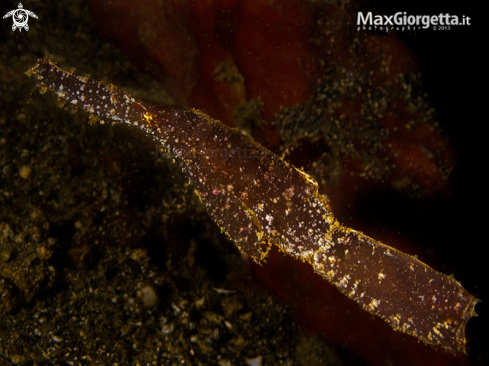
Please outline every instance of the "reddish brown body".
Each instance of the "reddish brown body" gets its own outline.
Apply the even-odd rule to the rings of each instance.
[[[318,194],[317,185],[312,179],[247,137],[196,110],[144,101],[124,94],[115,88],[63,71],[57,67],[46,57],[31,72],[38,75],[41,85],[50,89],[62,99],[100,117],[128,124],[143,130],[169,151],[185,173],[218,225],[236,244],[240,250],[259,262],[265,259],[271,246],[275,245],[282,251],[310,264],[316,272],[369,312],[382,318],[395,329],[415,336],[424,342],[440,346],[449,351],[465,351],[465,326],[470,317],[476,315],[473,309],[478,300],[451,277],[438,272],[413,257],[381,243],[359,232],[340,225],[334,218],[324,198]]]

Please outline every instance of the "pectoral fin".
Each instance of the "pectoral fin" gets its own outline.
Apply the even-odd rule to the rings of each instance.
[[[255,213],[236,197],[231,193],[224,190],[215,189],[210,192],[195,190],[199,196],[214,220],[224,233],[228,235],[232,241],[236,244],[240,251],[251,257],[255,262],[259,263],[265,259],[268,254],[270,247],[262,234],[261,227]]]

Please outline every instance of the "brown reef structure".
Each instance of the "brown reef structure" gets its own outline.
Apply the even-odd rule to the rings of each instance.
[[[160,104],[127,95],[115,88],[60,69],[48,58],[44,58],[29,72],[37,75],[43,90],[50,89],[63,101],[95,116],[141,129],[170,153],[190,181],[214,220],[242,251],[259,263],[265,260],[271,248],[276,247],[282,252],[309,264],[316,272],[367,311],[381,318],[397,331],[409,334],[428,344],[437,345],[450,352],[465,352],[465,327],[470,317],[475,316],[474,307],[478,300],[464,289],[453,277],[440,273],[413,257],[354,230],[339,224],[324,197],[319,194],[317,184],[310,176],[286,162],[248,137],[195,109]]]

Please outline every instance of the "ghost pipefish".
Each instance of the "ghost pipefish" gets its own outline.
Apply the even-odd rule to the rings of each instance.
[[[283,252],[310,264],[316,272],[367,311],[383,319],[395,330],[409,334],[428,344],[435,345],[451,352],[465,352],[465,329],[469,318],[476,315],[474,308],[478,300],[451,277],[436,271],[412,256],[397,250],[359,232],[341,225],[335,219],[325,199],[318,192],[317,183],[305,173],[290,165],[248,137],[197,110],[158,103],[127,95],[111,85],[106,85],[58,68],[47,56],[27,73],[37,75],[43,91],[50,89],[63,101],[94,115],[141,129],[171,154],[183,171],[213,219],[241,251],[259,263],[266,259],[269,250],[274,244]]]

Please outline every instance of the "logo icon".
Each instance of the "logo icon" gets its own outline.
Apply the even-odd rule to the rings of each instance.
[[[37,15],[32,12],[28,10],[23,9],[23,5],[19,2],[18,8],[9,12],[3,16],[3,19],[12,16],[13,21],[12,30],[14,31],[18,28],[20,33],[23,27],[27,32],[29,29],[28,22],[29,16],[31,16],[37,19]]]

